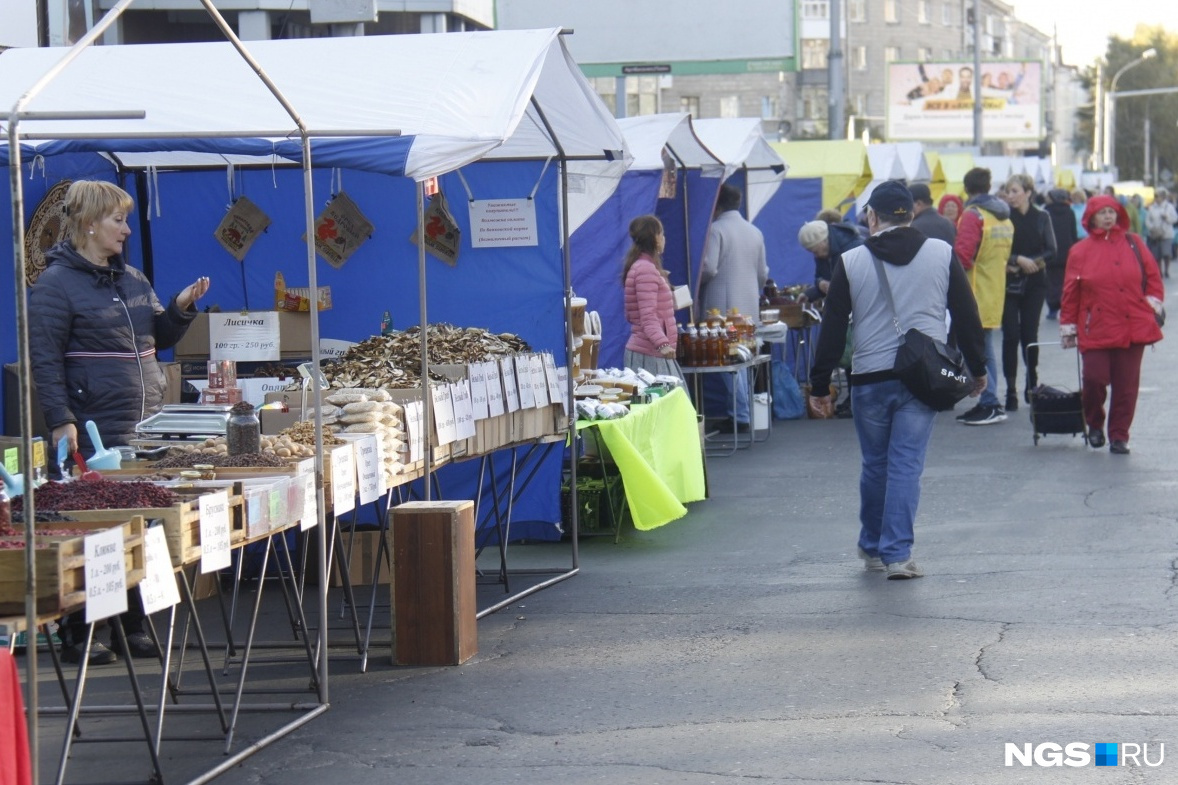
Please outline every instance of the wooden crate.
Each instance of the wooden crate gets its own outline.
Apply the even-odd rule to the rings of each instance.
[[[100,510],[60,511],[65,515],[81,521],[100,521],[140,516],[147,520],[156,519],[162,520],[174,567],[198,562],[201,556],[200,537],[199,497],[204,492],[185,493],[181,491],[177,494],[185,498],[166,508],[145,508]],[[229,495],[230,517],[230,544],[242,542],[246,539],[246,522],[240,486],[236,485]]]
[[[477,654],[476,586],[473,501],[421,501],[399,505],[389,512],[393,551],[392,600],[393,662],[402,665],[436,665],[461,664]]]
[[[53,531],[86,529],[96,532],[119,526],[123,527],[127,588],[136,587],[145,575],[144,519],[137,516],[126,521],[113,520],[64,522],[55,524],[37,523],[38,537],[49,539],[49,547],[37,549],[34,556],[37,588],[36,613],[61,613],[85,604],[84,536],[68,535],[58,538],[53,536]],[[13,550],[0,550],[0,615],[21,614],[25,613],[25,554],[23,549]]]

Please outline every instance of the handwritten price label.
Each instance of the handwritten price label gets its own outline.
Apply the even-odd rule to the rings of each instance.
[[[86,588],[85,620],[89,624],[127,611],[126,583],[123,530],[120,525],[113,528],[84,537],[84,549]]]

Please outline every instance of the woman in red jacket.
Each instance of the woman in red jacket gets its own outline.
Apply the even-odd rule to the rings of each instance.
[[[633,220],[628,230],[633,244],[626,255],[623,270],[625,315],[631,326],[631,334],[625,348],[624,361],[626,366],[636,370],[642,368],[656,374],[675,376],[683,380],[683,375],[676,359],[677,349],[677,327],[674,315],[673,293],[661,263],[661,256],[665,243],[663,228],[658,218],[652,215],[643,215]]]
[[[1082,220],[1089,236],[1073,246],[1067,261],[1059,320],[1061,343],[1066,348],[1078,346],[1083,358],[1082,391],[1084,414],[1090,431],[1089,443],[1096,448],[1104,446],[1106,388],[1112,386],[1108,416],[1108,438],[1112,454],[1129,454],[1129,431],[1135,412],[1144,347],[1163,338],[1156,317],[1165,294],[1157,265],[1144,240],[1129,233],[1130,220],[1125,210],[1115,198],[1101,195],[1089,200]]]

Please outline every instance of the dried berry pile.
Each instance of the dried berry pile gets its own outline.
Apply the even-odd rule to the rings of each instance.
[[[49,511],[37,510],[35,517],[35,523],[54,523],[75,521],[76,519],[56,511]],[[24,521],[24,512],[18,511],[12,515],[14,525],[19,524],[23,525]]]
[[[248,453],[239,455],[215,454],[207,454],[194,452],[171,456],[156,463],[153,468],[159,469],[180,468],[189,468],[196,465],[211,465],[218,468],[285,468],[290,465],[288,461],[272,453]]]
[[[123,482],[108,480],[95,480],[65,483],[50,481],[35,491],[37,504],[51,510],[79,510],[169,507],[178,501],[179,497],[169,489],[147,482]],[[23,496],[13,501],[13,509],[21,509],[23,505]]]

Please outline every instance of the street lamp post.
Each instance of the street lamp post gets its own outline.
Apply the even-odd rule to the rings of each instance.
[[[1123,66],[1115,73],[1110,81],[1109,87],[1104,97],[1104,159],[1110,171],[1115,171],[1115,143],[1116,121],[1116,89],[1119,78],[1129,70],[1156,56],[1158,51],[1154,48],[1148,48],[1139,57]]]

